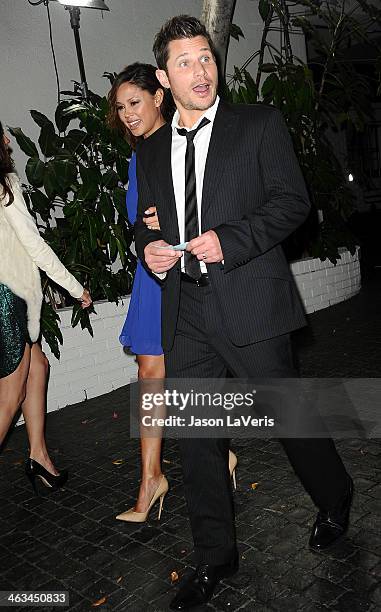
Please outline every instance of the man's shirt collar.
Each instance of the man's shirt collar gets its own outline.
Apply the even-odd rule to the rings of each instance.
[[[196,129],[199,124],[205,116],[213,124],[217,110],[220,99],[217,94],[214,104],[210,107],[204,113],[191,128],[184,128],[187,129]],[[172,120],[172,130],[174,131],[181,127],[178,122],[179,122],[180,115],[177,109]]]

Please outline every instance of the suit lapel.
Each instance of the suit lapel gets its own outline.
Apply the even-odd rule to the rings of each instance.
[[[204,173],[202,200],[202,218],[218,192],[218,187],[221,176],[228,166],[230,151],[228,143],[233,142],[238,118],[232,107],[221,100],[218,107],[213,126]],[[173,185],[171,161],[172,153],[172,125],[168,123],[161,131],[159,143],[155,158],[155,164],[158,173],[160,189],[164,203],[161,215],[164,222],[163,228],[168,231],[168,238],[172,241],[179,232],[175,197]]]
[[[203,217],[213,201],[214,197],[218,192],[218,187],[222,173],[226,168],[230,153],[229,142],[233,142],[235,132],[238,118],[232,107],[221,100],[218,107],[213,126],[204,173],[202,199],[202,217]]]

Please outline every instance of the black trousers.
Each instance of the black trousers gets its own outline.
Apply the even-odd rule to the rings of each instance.
[[[235,377],[243,378],[258,377],[296,377],[289,334],[242,347],[234,346],[225,333],[211,286],[202,287],[182,282],[179,314],[176,336],[173,347],[165,356],[166,374],[168,378],[212,378],[225,377],[228,371]],[[229,439],[207,439],[179,439],[183,471],[185,493],[191,524],[197,561],[213,564],[221,564],[227,561],[236,549],[232,490],[228,468]],[[302,439],[290,438],[281,441],[293,468],[318,508],[331,509],[345,493],[347,485],[347,473],[331,438]]]

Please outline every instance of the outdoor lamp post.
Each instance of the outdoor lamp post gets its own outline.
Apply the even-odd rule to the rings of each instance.
[[[80,26],[80,8],[88,8],[109,11],[109,9],[103,0],[54,0],[65,6],[65,9],[69,11],[71,28],[73,29],[76,49],[81,81],[80,84],[80,88],[83,100],[88,100],[88,88],[86,78],[84,63],[79,32]]]

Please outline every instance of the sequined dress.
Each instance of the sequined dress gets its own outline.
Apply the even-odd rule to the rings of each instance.
[[[27,309],[26,302],[15,294],[4,284],[0,284],[0,378],[7,376],[16,370],[21,361],[24,354],[26,344],[31,342],[27,327]]]
[[[41,282],[39,269],[43,269],[51,279],[65,289],[76,299],[81,297],[84,290],[82,286],[66,268],[40,234],[34,219],[29,212],[24,199],[20,182],[16,174],[9,173],[7,179],[14,198],[10,204],[7,195],[3,196],[3,190],[0,185],[0,357],[0,378],[7,376],[16,370],[24,354],[26,343],[36,342],[40,334],[40,321],[42,298]]]

